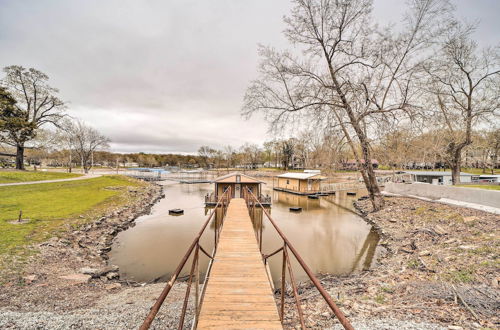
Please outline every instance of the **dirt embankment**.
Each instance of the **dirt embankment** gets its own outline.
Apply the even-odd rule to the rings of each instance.
[[[355,204],[367,221],[373,224],[381,234],[381,245],[383,249],[371,270],[346,277],[322,276],[321,281],[344,312],[352,319],[369,319],[386,318],[431,324],[440,324],[451,329],[499,328],[500,291],[498,287],[499,275],[500,216],[471,209],[400,197],[386,198],[386,206],[382,211],[370,213],[371,207],[368,200],[359,201]],[[304,309],[314,311],[312,327],[325,327],[335,323],[316,291],[308,285],[302,285],[301,290]],[[296,316],[292,312],[288,318]]]
[[[123,207],[107,211],[107,213],[81,226],[75,230],[71,228],[43,243],[33,247],[37,252],[31,259],[20,274],[14,275],[0,288],[0,306],[17,311],[52,311],[62,312],[92,306],[95,301],[110,292],[118,292],[124,283],[119,278],[117,267],[107,264],[107,254],[110,250],[113,238],[120,232],[135,225],[134,221],[138,216],[149,213],[151,208],[162,196],[162,187],[153,183],[142,187],[128,189],[129,204]]]

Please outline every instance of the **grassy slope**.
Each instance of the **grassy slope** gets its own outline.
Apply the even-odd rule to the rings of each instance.
[[[95,216],[103,212],[107,207],[123,205],[127,202],[127,186],[137,186],[143,184],[120,176],[104,176],[98,178],[65,182],[0,187],[0,255],[5,253],[12,254],[18,254],[15,252],[25,252],[25,245],[43,241],[58,232],[65,229],[68,225],[76,225],[86,221],[87,217]],[[23,219],[29,219],[29,223],[23,224],[12,224],[8,222],[18,218],[19,210],[23,210]]]
[[[20,182],[35,181],[50,180],[70,178],[81,176],[81,174],[70,173],[58,172],[24,171],[0,171],[0,183],[9,183]]]

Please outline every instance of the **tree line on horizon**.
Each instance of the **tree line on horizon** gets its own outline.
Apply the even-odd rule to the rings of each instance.
[[[115,162],[127,157],[137,163],[158,166],[170,165],[228,167],[266,163],[285,169],[289,167],[318,167],[338,169],[340,163],[353,159],[364,181],[374,210],[382,209],[384,204],[372,160],[377,159],[388,167],[437,166],[451,168],[453,185],[460,183],[460,170],[465,165],[494,169],[498,163],[500,116],[500,45],[479,47],[474,37],[475,25],[456,19],[452,4],[446,0],[410,0],[402,18],[396,26],[382,26],[372,18],[373,0],[330,1],[314,0],[293,0],[293,9],[284,19],[287,28],[283,32],[289,43],[288,49],[279,50],[271,46],[260,46],[259,78],[250,82],[245,95],[241,112],[243,117],[250,117],[258,113],[264,114],[275,136],[292,136],[287,139],[274,139],[261,146],[246,144],[237,149],[232,147],[216,148],[204,146],[193,156],[140,154],[127,156],[114,154]],[[48,84],[48,76],[38,70],[12,66],[4,68],[6,74],[0,89],[0,155],[16,155],[16,168],[23,169],[25,148],[31,155],[44,148],[51,155],[68,152],[69,164],[80,163],[86,170],[95,163],[95,155],[108,155],[98,151],[106,148],[110,140],[81,121],[69,119],[65,112],[66,104],[57,97],[57,90]],[[56,127],[62,144],[52,148],[41,142],[48,126]]]

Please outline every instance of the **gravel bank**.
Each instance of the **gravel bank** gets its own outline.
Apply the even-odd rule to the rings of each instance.
[[[23,312],[13,311],[6,308],[0,308],[0,329],[51,329],[55,330],[70,329],[137,329],[141,324],[165,285],[161,283],[132,288],[127,288],[117,293],[107,295],[98,300],[92,308],[81,308],[68,312],[47,311]],[[153,324],[152,329],[176,328],[179,312],[182,308],[182,300],[186,286],[184,282],[174,286]],[[192,314],[191,305],[188,313]],[[189,321],[185,327],[190,327]],[[192,319],[189,314],[187,320]]]

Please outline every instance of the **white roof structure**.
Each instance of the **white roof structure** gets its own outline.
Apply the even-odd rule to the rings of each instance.
[[[304,173],[311,173],[320,174],[321,172],[321,170],[311,170],[308,169],[304,170]]]
[[[276,176],[279,178],[297,179],[302,180],[313,179],[317,179],[322,180],[326,178],[317,173],[286,173],[284,174]]]
[[[404,171],[404,173],[415,175],[426,176],[452,176],[452,175],[451,171]],[[460,175],[463,176],[475,176],[472,174],[468,173],[460,172]]]
[[[233,173],[228,174],[214,179],[212,182],[217,183],[261,183],[266,184],[266,183],[255,178],[249,176],[242,173],[237,172],[233,172]],[[239,176],[239,178],[236,177]]]

